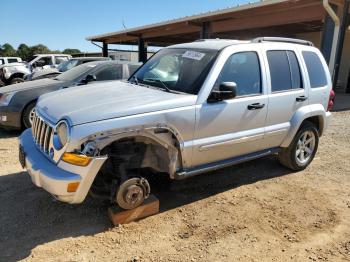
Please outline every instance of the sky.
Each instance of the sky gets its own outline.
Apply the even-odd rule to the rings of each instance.
[[[123,23],[126,28],[131,28],[191,15],[252,2],[253,0],[179,0],[172,1],[158,0],[134,0],[132,1],[108,0],[10,0],[1,1],[0,30],[0,44],[9,43],[16,49],[20,43],[24,43],[30,46],[38,44],[43,44],[52,50],[62,50],[66,48],[76,48],[85,52],[100,51],[100,49],[84,39],[88,36],[117,31],[124,29]]]

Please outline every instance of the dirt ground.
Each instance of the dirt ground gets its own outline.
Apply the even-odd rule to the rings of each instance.
[[[213,261],[350,261],[350,111],[335,113],[331,126],[326,135],[322,137],[320,147],[315,159],[309,168],[302,172],[294,173],[280,166],[273,156],[232,167],[184,181],[173,183],[169,186],[155,186],[155,191],[161,202],[161,214],[118,227],[112,227],[107,216],[107,208],[99,202],[89,198],[83,204],[74,206],[58,202],[44,191],[33,186],[26,172],[21,169],[17,160],[17,133],[0,131],[0,261],[26,260],[31,261]]]

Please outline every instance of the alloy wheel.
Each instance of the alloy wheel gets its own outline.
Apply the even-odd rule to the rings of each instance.
[[[297,161],[299,165],[304,165],[309,161],[313,154],[315,149],[316,139],[315,135],[312,131],[307,131],[303,132],[299,139],[297,144],[296,153],[295,151],[296,161]]]

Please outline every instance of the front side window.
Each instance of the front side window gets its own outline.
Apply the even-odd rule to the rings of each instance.
[[[70,59],[72,60],[69,60],[60,64],[58,67],[59,72],[64,72],[69,70],[78,65],[79,60],[75,59]]]
[[[215,84],[214,89],[218,89],[220,84],[223,82],[235,82],[237,86],[237,96],[241,96],[258,94],[262,93],[262,86],[260,65],[258,56],[256,52],[244,52],[233,54],[226,62]]]
[[[188,49],[182,49],[178,48],[170,49],[166,48],[161,50],[146,62],[130,79],[130,81],[136,81],[142,84],[153,86],[163,89],[166,87],[170,91],[176,91],[191,94],[198,94],[199,91],[213,63],[218,51],[216,50]]]
[[[56,66],[57,65],[58,65],[64,62],[68,61],[68,57],[55,57]]]
[[[43,57],[39,59],[35,62],[35,64],[36,66],[41,67],[48,65],[52,65],[52,58],[50,57]]]
[[[304,51],[302,52],[309,76],[311,88],[323,87],[327,85],[327,80],[324,68],[320,59],[316,52],[309,51]]]
[[[271,88],[272,92],[277,92],[290,90],[294,89],[303,88],[302,82],[302,78],[299,64],[296,56],[293,51],[277,50],[267,52],[267,57],[269,65],[271,81]]]
[[[112,65],[114,66],[109,66],[105,67],[99,71],[95,74],[97,82],[98,81],[117,80],[122,78],[122,65]]]
[[[56,80],[63,81],[72,81],[76,80],[80,78],[84,75],[89,74],[96,66],[96,64],[92,63],[86,63],[88,64],[84,64],[74,67],[71,69],[61,74],[55,78]]]

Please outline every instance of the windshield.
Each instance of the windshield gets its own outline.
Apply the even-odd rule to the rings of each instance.
[[[56,80],[65,81],[72,81],[80,77],[84,74],[85,74],[96,66],[96,64],[92,64],[88,63],[90,64],[84,64],[74,67],[71,69],[61,74],[55,78]]]
[[[173,91],[182,92],[190,94],[198,94],[199,90],[213,63],[217,52],[216,50],[182,49],[165,49],[161,50],[145,63],[129,80],[138,83],[153,86],[169,91]]]
[[[77,65],[79,61],[76,59],[73,59],[66,61],[60,64],[58,67],[59,72],[64,72],[69,70]]]

